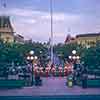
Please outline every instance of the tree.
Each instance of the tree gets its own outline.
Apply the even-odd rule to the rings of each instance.
[[[35,42],[28,44],[29,43],[24,44],[12,43],[12,44],[0,42],[0,63],[5,63],[3,64],[10,63],[10,65],[13,61],[15,64],[19,63],[20,65],[25,64],[27,54],[28,54],[30,50],[34,50],[35,51],[35,55],[39,57],[40,57],[40,51],[42,51],[43,55],[45,53],[46,49],[41,43],[35,43]]]
[[[61,44],[55,45],[54,49],[54,53],[55,51],[58,55],[62,55],[60,57],[60,59],[66,60],[64,59],[68,59],[68,56],[72,54],[72,50],[76,50],[79,55],[81,53],[80,50],[81,49],[83,48],[79,45],[75,43],[70,43],[72,44]]]
[[[85,49],[82,59],[82,61],[84,61],[86,67],[87,65],[88,69],[92,70],[99,69],[100,63],[100,45],[99,47],[97,43],[96,46],[88,48],[89,49]]]

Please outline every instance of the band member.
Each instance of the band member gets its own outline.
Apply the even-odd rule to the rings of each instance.
[[[45,69],[46,76],[48,77],[49,76],[50,68],[48,65]]]
[[[40,72],[41,77],[43,74],[43,68],[44,67],[40,66],[39,70]]]
[[[35,75],[39,74],[39,68],[36,64],[34,67],[34,75],[37,76]]]
[[[68,66],[65,66],[64,69],[64,75],[67,76],[68,72]]]
[[[56,70],[56,68],[54,67],[52,67],[51,71],[53,75],[54,76],[55,76]]]
[[[60,76],[62,76],[62,72],[63,70],[61,66],[58,67],[59,75]]]

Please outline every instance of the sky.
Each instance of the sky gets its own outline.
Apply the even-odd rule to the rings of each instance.
[[[91,33],[100,32],[100,10],[99,12],[100,6],[100,0],[52,0],[53,14],[53,25],[54,43],[64,42],[67,35],[70,34],[73,36],[77,35],[78,34]],[[24,35],[25,39],[31,39],[34,41],[45,42],[49,40],[50,34],[50,0],[4,0],[0,0],[0,12],[1,16],[3,14],[11,16],[11,21],[14,28],[14,31],[18,34]],[[2,6],[2,5],[4,2],[5,1],[6,3],[7,4],[5,10]],[[70,28],[70,32],[68,31]]]

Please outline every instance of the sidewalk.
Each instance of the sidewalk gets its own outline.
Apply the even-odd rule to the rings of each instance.
[[[46,96],[61,95],[100,95],[100,88],[92,88],[82,89],[81,87],[75,86],[73,88],[69,88],[65,85],[66,81],[66,79],[61,77],[57,78],[58,77],[51,77],[47,78],[43,78],[43,85],[39,87],[40,86],[36,87],[37,86],[29,87],[25,87],[21,89],[12,89],[4,90],[0,90],[0,96],[44,96],[48,95]]]

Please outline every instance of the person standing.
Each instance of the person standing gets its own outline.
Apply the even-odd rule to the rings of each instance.
[[[82,88],[87,88],[87,78],[88,80],[87,72],[87,68],[85,66],[84,69],[82,73]]]

